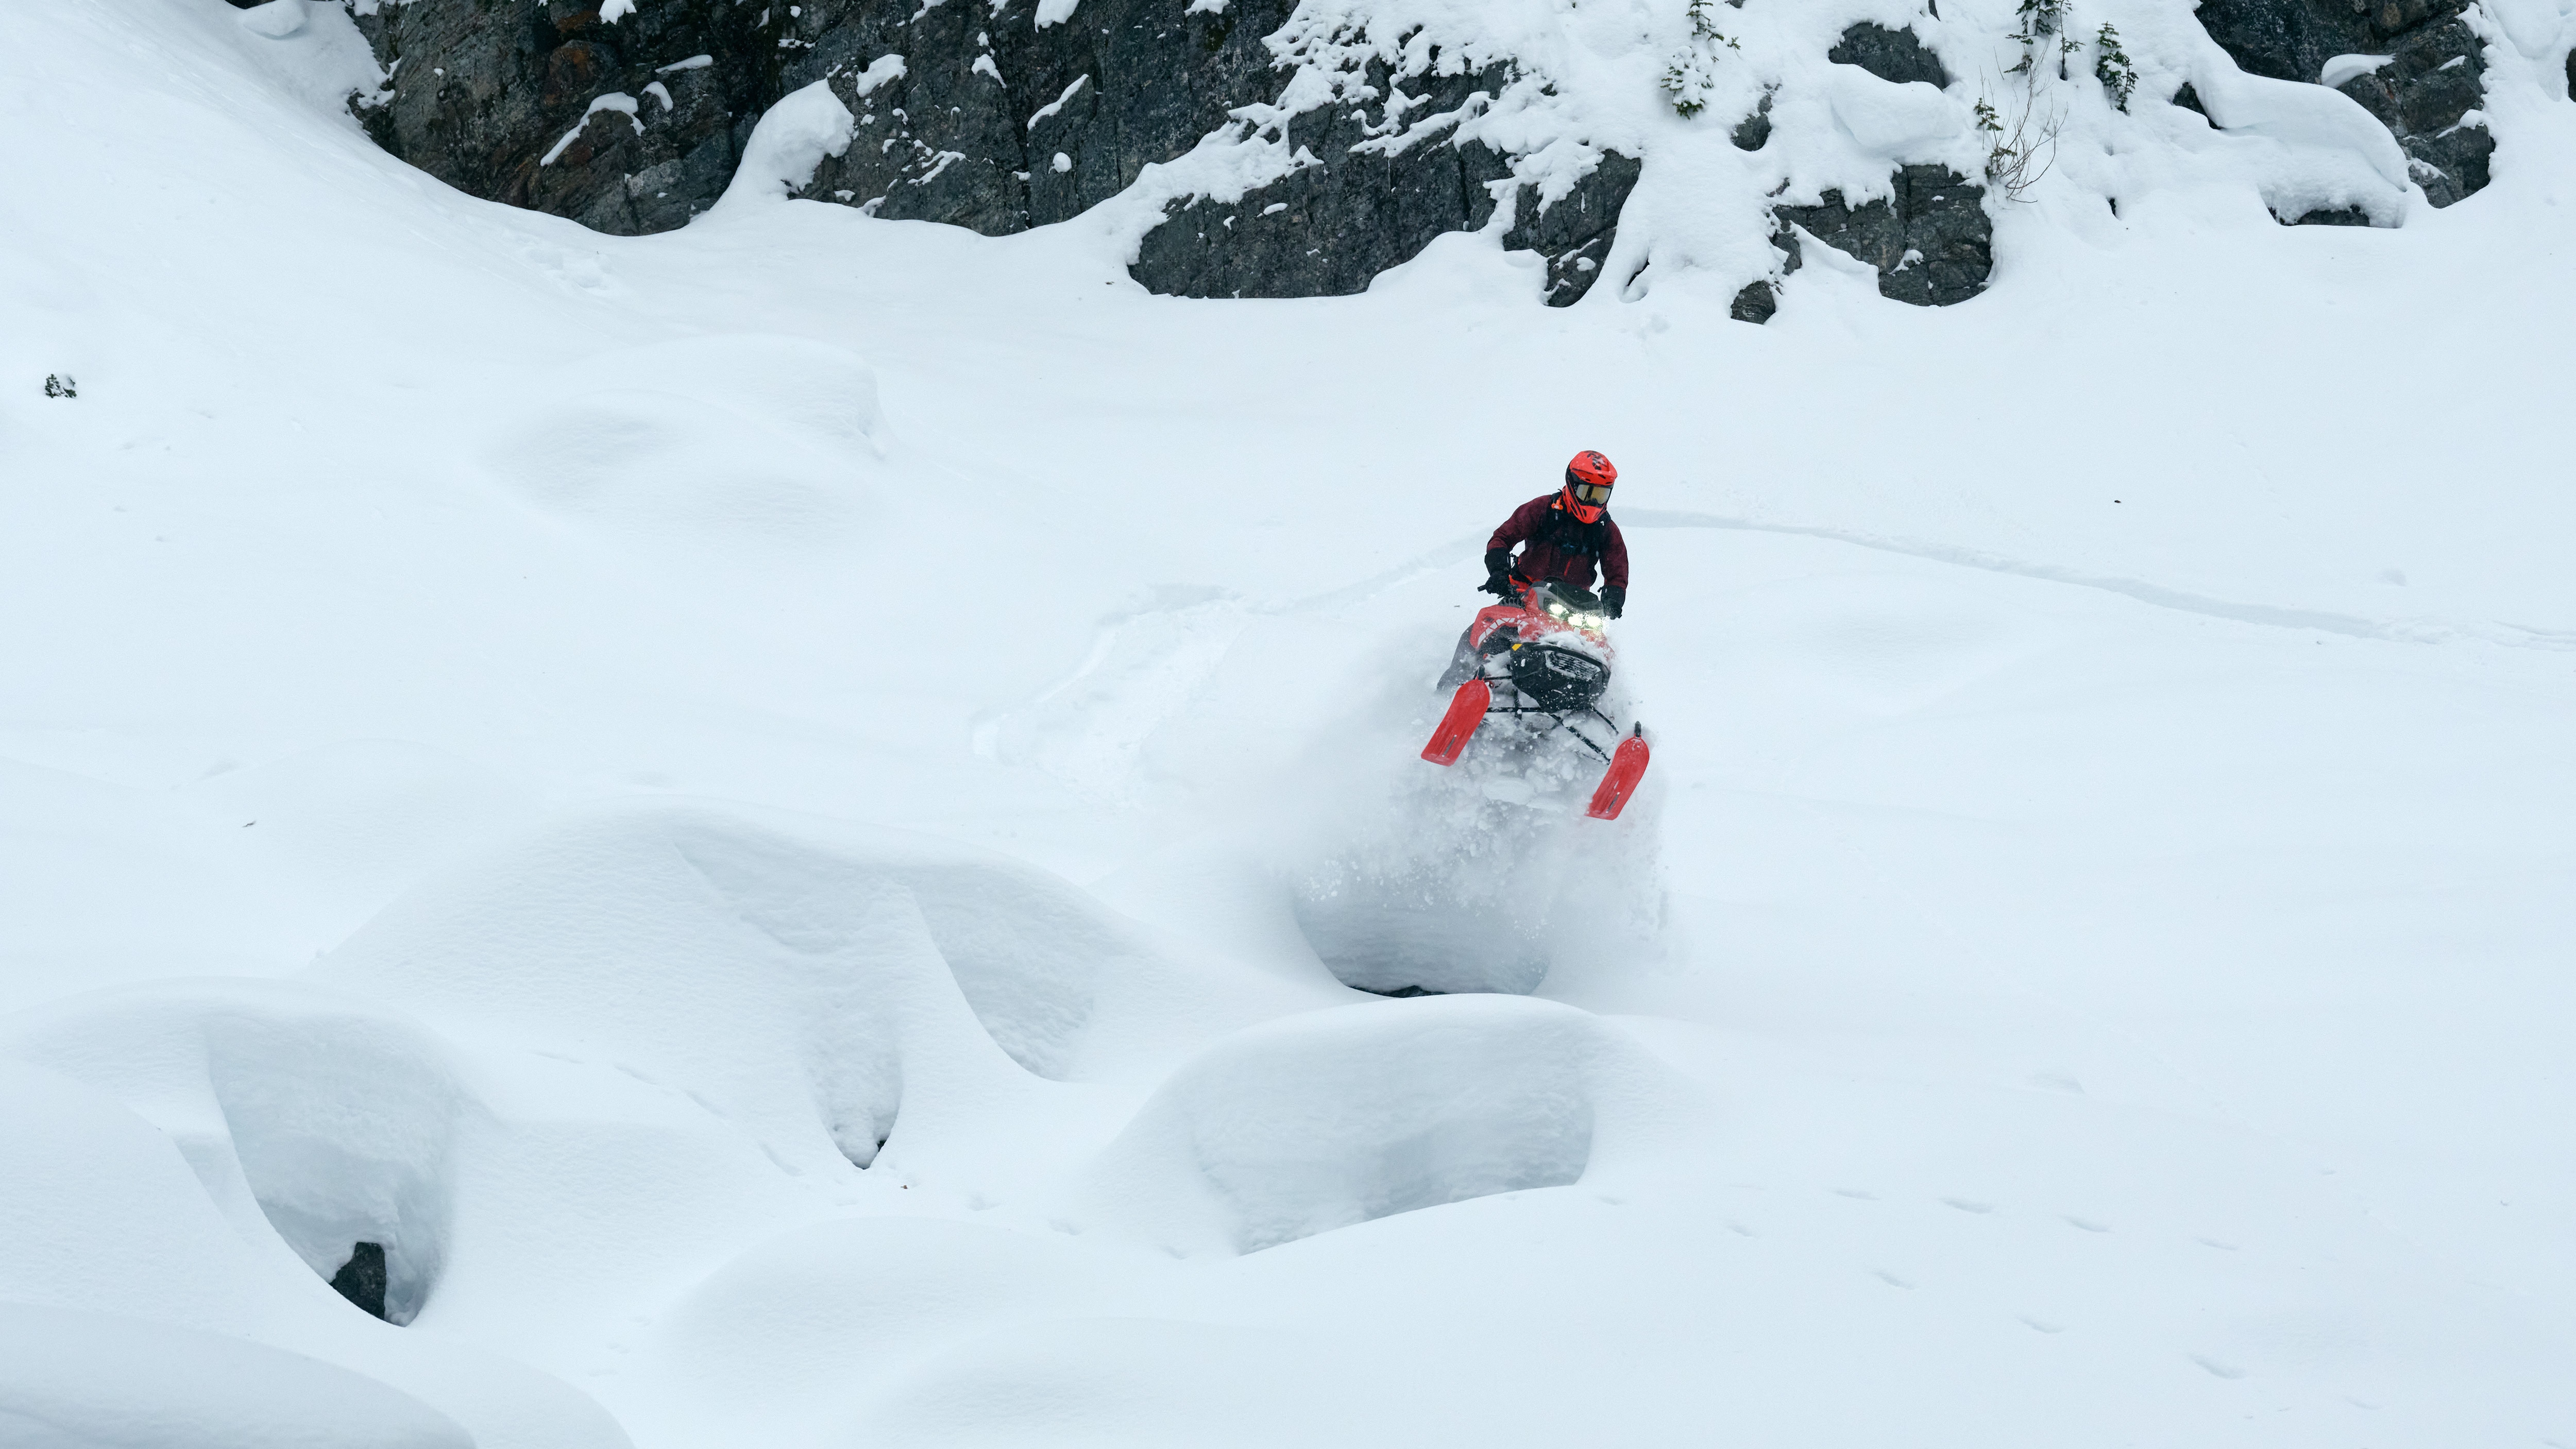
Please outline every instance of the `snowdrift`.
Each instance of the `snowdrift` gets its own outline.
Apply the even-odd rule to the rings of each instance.
[[[1230,1038],[1176,1072],[1103,1156],[1092,1191],[1177,1251],[1254,1251],[1370,1220],[1493,1194],[1617,1180],[1652,1160],[1655,1142],[1687,1125],[1689,1090],[1661,1064],[1590,1015],[1552,1004],[1493,997],[1457,997],[1310,1013]]]

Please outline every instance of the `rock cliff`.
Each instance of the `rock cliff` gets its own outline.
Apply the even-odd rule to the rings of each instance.
[[[854,139],[798,193],[892,218],[943,222],[998,236],[1071,219],[1118,197],[1141,206],[1130,273],[1153,291],[1190,296],[1292,297],[1356,292],[1445,233],[1501,225],[1505,246],[1541,256],[1549,304],[1578,301],[1618,264],[1615,291],[1629,287],[1648,259],[1618,238],[1633,195],[1656,168],[1656,133],[1565,104],[1546,46],[1370,21],[1358,0],[1070,0],[343,0],[389,74],[383,89],[354,103],[371,134],[391,152],[469,193],[568,217],[603,232],[634,235],[680,227],[723,195],[759,117],[785,95],[822,81],[852,114]],[[1673,112],[1777,170],[1764,191],[1735,204],[1771,259],[1737,299],[1736,316],[1761,321],[1802,259],[1800,234],[1877,265],[1883,294],[1916,306],[1974,297],[1991,273],[1992,214],[1980,142],[1967,121],[1985,55],[1930,3],[1908,25],[1866,20],[1823,33],[1810,62],[1751,56],[1727,30],[1738,11],[1685,0],[1688,27],[1663,82]],[[2334,86],[2388,127],[2431,204],[2449,205],[2485,185],[2493,142],[2478,116],[2484,62],[2462,0],[2206,0],[2198,14],[2208,33],[2248,75]],[[1822,108],[1878,149],[1878,181],[1856,187],[1848,160],[1816,168],[1779,155],[1779,118]],[[1185,157],[1258,144],[1267,161],[1232,174],[1176,170]],[[2326,203],[2284,220],[2368,220],[2363,208]]]
[[[2462,17],[2467,0],[2204,0],[2197,14],[2208,33],[2249,74],[2331,86],[2354,100],[2390,130],[2410,159],[2410,170],[2432,206],[2448,206],[2486,186],[2495,142],[2482,121],[2472,116],[2483,100],[2484,46]]]

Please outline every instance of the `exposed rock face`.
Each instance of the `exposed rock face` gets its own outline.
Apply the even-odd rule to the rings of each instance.
[[[803,11],[817,38],[788,78],[791,88],[828,76],[861,123],[847,155],[824,163],[807,195],[870,207],[882,218],[944,221],[996,236],[1069,218],[1130,186],[1147,164],[1172,160],[1226,122],[1230,108],[1275,96],[1280,84],[1261,38],[1285,22],[1294,0],[1235,0],[1219,12],[1190,9],[1185,0],[1084,0],[1067,22],[1037,26],[1028,0],[1013,0],[998,11],[981,4],[920,5],[899,0],[827,0]],[[890,54],[903,57],[900,75],[857,93],[867,66]]]
[[[1818,205],[1776,207],[1773,243],[1788,254],[1781,275],[1796,272],[1804,262],[1802,243],[1790,224],[1802,227],[1818,240],[1879,268],[1878,287],[1883,296],[1918,306],[1949,305],[1977,295],[1991,273],[1992,224],[1983,207],[1984,188],[1938,165],[1913,165],[1895,174],[1894,195],[1851,208],[1839,192],[1827,191]],[[1742,321],[1765,323],[1777,311],[1776,283],[1766,279],[1745,286],[1732,301],[1731,315]]]
[[[1551,150],[1553,201],[1475,126],[1497,96],[1553,93],[1511,58],[1484,54],[1463,65],[1420,36],[1396,53],[1344,45],[1322,73],[1311,56],[1319,22],[1291,0],[1084,0],[1042,25],[1039,0],[923,4],[915,0],[661,0],[633,7],[591,0],[345,0],[391,77],[356,109],[386,149],[469,193],[557,214],[616,235],[671,230],[714,204],[730,183],[758,118],[787,94],[823,81],[857,121],[846,154],[824,160],[802,194],[891,218],[939,221],[998,236],[1068,219],[1133,188],[1148,168],[1255,125],[1294,166],[1238,177],[1245,194],[1180,195],[1145,236],[1131,274],[1156,292],[1195,296],[1289,297],[1355,293],[1447,232],[1484,228],[1509,203],[1505,246],[1541,255],[1548,303],[1569,305],[1602,279],[1641,161],[1615,151]],[[1898,199],[1847,210],[1839,197],[1778,213],[1881,265],[1886,295],[1922,306],[1962,300],[1984,285],[1988,230],[1975,185],[1916,166],[1897,176]],[[1831,55],[1895,83],[1949,80],[1913,30],[1854,25]],[[1747,151],[1770,144],[1770,96],[1730,132]],[[1276,47],[1308,45],[1300,74]]]
[[[603,232],[633,235],[677,227],[723,192],[756,116],[782,93],[784,68],[799,52],[780,48],[762,13],[719,0],[683,0],[646,6],[612,26],[601,21],[598,0],[561,0],[493,5],[470,0],[414,0],[403,4],[364,6],[357,23],[393,76],[388,92],[358,110],[374,139],[394,154],[470,194],[572,218]],[[603,96],[617,96],[629,110],[592,107]]]
[[[722,195],[756,119],[783,95],[827,76],[863,123],[849,154],[825,165],[812,194],[871,207],[886,218],[940,220],[996,236],[1070,216],[1129,185],[1143,165],[1176,157],[1225,120],[1227,108],[1276,90],[1260,37],[1285,19],[1289,0],[1238,0],[1219,15],[1187,10],[1185,0],[1088,0],[1069,23],[1035,26],[1030,0],[991,7],[850,0],[756,7],[733,0],[658,0],[606,23],[597,0],[494,6],[483,0],[404,0],[358,19],[393,78],[389,96],[359,112],[386,149],[469,193],[570,217],[604,232],[634,234],[676,228]]]
[[[470,193],[569,217],[607,233],[635,234],[679,227],[722,195],[758,116],[789,91],[826,79],[859,121],[847,154],[824,161],[804,195],[863,207],[882,218],[942,221],[996,236],[1066,219],[1131,187],[1147,165],[1175,159],[1227,124],[1234,108],[1276,100],[1286,82],[1263,39],[1287,22],[1295,0],[1234,0],[1218,12],[1180,0],[1084,0],[1066,22],[1037,25],[1032,0],[985,5],[839,0],[758,8],[731,0],[662,0],[606,22],[598,0],[493,6],[486,0],[408,0],[372,7],[359,21],[394,80],[359,113],[385,148]],[[1288,140],[1318,160],[1232,204],[1192,200],[1149,236],[1133,274],[1155,291],[1187,295],[1284,297],[1356,292],[1445,232],[1488,222],[1511,159],[1443,128],[1511,77],[1505,62],[1442,78],[1436,56],[1402,103],[1382,61],[1365,74],[1379,107],[1325,105],[1288,121]],[[1596,277],[1639,163],[1611,154],[1556,203],[1524,190],[1506,243],[1546,257],[1551,304],[1579,299]]]
[[[1362,139],[1357,115],[1334,110],[1315,141],[1292,125],[1291,136],[1314,154],[1340,159],[1300,169],[1230,205],[1201,201],[1175,206],[1167,223],[1147,235],[1132,275],[1156,292],[1192,296],[1282,297],[1347,294],[1364,290],[1376,274],[1415,255],[1440,233],[1485,227],[1498,204],[1491,186],[1511,177],[1507,159],[1477,142],[1420,144],[1393,154],[1352,152]],[[1547,262],[1547,302],[1567,306],[1590,290],[1610,249],[1620,209],[1641,171],[1638,161],[1606,152],[1603,161],[1565,196],[1548,206],[1528,187],[1521,188],[1505,247],[1537,251]]]
[[[2338,87],[2388,127],[2412,159],[2411,172],[2433,206],[2447,206],[2483,188],[2489,182],[2494,139],[2483,125],[2463,125],[2462,118],[2483,103],[2481,43],[2460,20],[2420,28],[2401,39],[2391,61],[2373,72],[2351,77]]]
[[[2328,62],[2347,55],[2392,56],[2383,67],[2341,80],[2339,87],[2388,127],[2411,159],[2412,175],[2434,206],[2447,206],[2487,185],[2494,141],[2482,124],[2461,124],[2482,102],[2484,65],[2481,43],[2460,19],[2466,0],[2205,0],[2197,13],[2205,29],[2249,74],[2321,84]]]
[[[353,1304],[376,1318],[383,1319],[387,1317],[388,1265],[385,1249],[380,1243],[360,1242],[354,1245],[351,1256],[330,1281],[330,1286]]]
[[[1600,276],[1614,240],[1617,219],[1643,168],[1640,162],[1612,152],[1566,196],[1547,206],[1528,188],[1521,189],[1514,225],[1503,237],[1506,248],[1534,250],[1547,261],[1549,305],[1566,306],[1583,296]]]
[[[1827,191],[1819,205],[1776,207],[1774,244],[1789,253],[1783,274],[1796,271],[1803,263],[1801,243],[1789,225],[1794,222],[1820,241],[1877,267],[1881,295],[1917,306],[1947,305],[1966,300],[1982,290],[1991,271],[1992,224],[1983,207],[1983,188],[1939,165],[1912,165],[1895,174],[1894,195],[1851,208],[1839,192]],[[1776,302],[1758,282],[1737,297],[1734,314],[1746,320],[1766,320]]]
[[[1774,96],[1774,91],[1765,90],[1754,111],[1735,126],[1730,133],[1730,142],[1739,149],[1749,152],[1760,151],[1768,142],[1772,131],[1771,112]]]
[[[1291,149],[1302,146],[1317,160],[1229,205],[1196,199],[1169,208],[1170,221],[1147,235],[1133,274],[1154,291],[1179,295],[1277,297],[1345,294],[1363,290],[1375,273],[1409,258],[1442,232],[1484,226],[1497,203],[1487,186],[1510,175],[1508,159],[1479,144],[1447,145],[1442,137],[1406,136],[1401,115],[1390,116],[1382,104],[1374,119],[1361,107],[1326,106],[1288,120],[1284,140]],[[1493,95],[1508,80],[1507,68],[1497,65],[1429,82],[1425,111],[1453,112],[1475,94]],[[1369,79],[1380,98],[1391,90],[1383,63],[1369,67]]]
[[[1936,55],[1924,46],[1912,28],[1890,30],[1866,21],[1848,28],[1827,57],[1831,62],[1854,65],[1892,83],[1923,82],[1946,88],[1950,77]]]
[[[1818,204],[1776,206],[1772,242],[1788,255],[1780,277],[1799,270],[1805,258],[1792,223],[1827,244],[1876,266],[1881,295],[1917,306],[1948,305],[1971,298],[1983,289],[1991,272],[1992,224],[1983,207],[1984,188],[1939,165],[1910,165],[1892,176],[1893,195],[1852,208],[1839,191],[1826,190]],[[1912,30],[1861,23],[1847,29],[1827,57],[1834,63],[1854,65],[1890,83],[1922,82],[1944,88],[1951,82],[1945,67]],[[1778,310],[1777,277],[1745,285],[1729,309],[1734,319],[1760,324],[1768,321]],[[1732,139],[1741,149],[1756,150],[1768,139],[1770,95],[1766,93],[1755,115],[1739,125]]]

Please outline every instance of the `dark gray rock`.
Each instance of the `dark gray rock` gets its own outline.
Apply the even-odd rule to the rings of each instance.
[[[2452,19],[2465,7],[2466,0],[2203,0],[2196,13],[2204,29],[2246,72],[2284,80],[2317,82],[2326,61],[2340,55],[2387,53],[2393,38],[2428,22]]]
[[[2205,0],[2197,12],[2204,28],[2247,73],[2294,81],[2319,83],[2326,61],[2345,54],[2393,55],[2392,62],[2373,75],[2353,78],[2340,88],[2385,124],[2410,158],[2410,170],[2434,206],[2447,206],[2486,186],[2495,142],[2483,126],[2461,126],[2461,118],[2483,102],[2483,46],[2459,17],[2468,0]]]
[[[1264,41],[1288,22],[1297,0],[1233,0],[1217,12],[1187,0],[1084,0],[1067,22],[1038,27],[1034,0],[924,5],[915,0],[654,0],[610,24],[595,0],[403,0],[358,19],[391,80],[355,110],[385,148],[463,190],[625,235],[671,229],[712,205],[730,182],[757,118],[788,92],[827,82],[858,122],[847,154],[824,161],[802,194],[891,218],[939,221],[998,236],[1073,217],[1231,126],[1240,107],[1277,104],[1290,80]],[[1313,161],[1235,201],[1183,198],[1145,238],[1131,274],[1154,291],[1196,296],[1288,297],[1354,293],[1443,234],[1488,225],[1502,191],[1515,199],[1505,245],[1543,258],[1550,304],[1571,304],[1601,280],[1640,161],[1609,152],[1563,197],[1544,206],[1529,187],[1512,192],[1513,158],[1457,133],[1457,123],[1517,78],[1512,61],[1490,60],[1446,77],[1438,57],[1410,56],[1401,75],[1379,60],[1347,78],[1346,98],[1281,121],[1285,141]],[[1992,262],[1981,188],[1936,167],[1900,172],[1897,200],[1848,209],[1838,196],[1778,214],[1881,266],[1885,294],[1920,306],[1962,301],[1983,287]],[[1894,82],[1949,80],[1913,30],[1861,25],[1846,32],[1832,55]],[[1732,132],[1735,144],[1757,150],[1769,140],[1769,97]],[[1770,305],[1766,285],[1739,301],[1739,314]],[[622,94],[639,115],[594,103]]]
[[[330,1286],[353,1304],[378,1319],[387,1318],[386,1299],[388,1284],[387,1256],[383,1245],[371,1242],[359,1242],[354,1245],[351,1256],[330,1281]]]
[[[495,4],[482,0],[408,0],[355,18],[392,78],[387,90],[356,105],[369,133],[390,152],[470,194],[573,218],[604,232],[632,234],[670,229],[711,204],[731,178],[751,118],[782,94],[777,29],[729,0],[659,0],[611,25],[601,23],[596,0]],[[614,92],[634,97],[644,125],[615,110],[589,111],[591,100]],[[675,70],[700,55],[707,63]]]
[[[1220,12],[1191,11],[1184,0],[1085,0],[1069,22],[1037,28],[1030,0],[1009,0],[1003,7],[858,2],[845,20],[828,28],[794,82],[834,75],[835,88],[861,122],[848,154],[825,162],[806,195],[867,206],[884,218],[944,221],[996,236],[1069,218],[1130,186],[1145,166],[1175,158],[1227,123],[1230,109],[1275,95],[1281,83],[1262,38],[1285,22],[1293,0],[1237,0]],[[861,98],[849,81],[861,67],[889,52],[906,56],[906,75]]]
[[[2411,158],[2410,170],[2434,206],[2447,206],[2483,188],[2489,181],[2494,139],[2484,125],[2462,125],[2463,116],[2483,104],[2481,42],[2457,19],[2416,29],[2400,41],[2390,62],[2375,72],[2350,79],[2338,89],[2366,108],[2396,136]]]
[[[1740,121],[1730,134],[1730,140],[1737,148],[1749,152],[1758,151],[1768,143],[1772,129],[1770,115],[1775,91],[1766,89],[1753,112]]]
[[[1520,188],[1514,226],[1503,235],[1506,250],[1535,250],[1547,264],[1548,287],[1544,296],[1549,306],[1567,306],[1580,299],[1602,275],[1615,239],[1617,219],[1642,172],[1642,162],[1614,152],[1604,152],[1598,165],[1554,204],[1543,204],[1533,188]]]
[[[1497,203],[1481,183],[1509,176],[1506,158],[1472,141],[1465,146],[1425,146],[1420,157],[1348,156],[1299,170],[1230,204],[1204,199],[1174,205],[1165,222],[1146,235],[1130,275],[1156,293],[1198,297],[1281,297],[1356,294],[1381,271],[1408,259],[1443,232],[1481,227]]]
[[[1147,234],[1130,274],[1154,292],[1197,297],[1342,295],[1362,291],[1378,272],[1407,260],[1443,232],[1482,227],[1497,204],[1489,185],[1510,176],[1508,158],[1478,143],[1458,144],[1445,132],[1406,128],[1401,113],[1390,123],[1385,102],[1394,88],[1383,64],[1372,64],[1365,78],[1381,103],[1375,118],[1363,104],[1333,104],[1294,117],[1286,125],[1285,142],[1317,160],[1228,204],[1200,197],[1173,205],[1164,223]],[[1508,68],[1497,65],[1429,82],[1428,104],[1411,108],[1431,114],[1452,113],[1479,95],[1490,98],[1509,80]]]
[[[1824,243],[1878,267],[1881,295],[1917,306],[1951,305],[1981,292],[1992,271],[1992,224],[1983,207],[1984,188],[1938,165],[1912,165],[1894,174],[1894,195],[1851,208],[1839,192],[1827,191],[1818,205],[1776,206],[1774,243],[1789,254],[1783,273],[1796,271],[1803,261],[1799,240],[1787,227],[1793,222]],[[1740,310],[1762,305],[1739,294],[1735,305]]]
[[[1891,30],[1866,21],[1849,27],[1828,54],[1829,61],[1854,65],[1892,83],[1925,82],[1945,89],[1951,79],[1939,59],[1910,28]]]
[[[359,20],[392,82],[356,109],[380,145],[460,189],[626,235],[678,227],[722,195],[758,117],[785,93],[827,81],[859,123],[846,155],[825,160],[802,195],[862,207],[883,218],[940,221],[999,236],[1071,217],[1131,186],[1146,166],[1175,159],[1229,124],[1236,107],[1277,100],[1288,80],[1262,41],[1286,23],[1296,0],[1234,0],[1215,13],[1184,0],[1084,0],[1068,22],[1036,26],[1033,0],[922,6],[914,0],[811,0],[796,7],[739,0],[657,0],[608,25],[594,0],[405,0]],[[1490,219],[1510,158],[1455,136],[1432,119],[1499,92],[1512,74],[1507,62],[1441,78],[1436,58],[1423,73],[1397,77],[1377,62],[1358,78],[1377,104],[1333,104],[1289,120],[1287,138],[1319,161],[1234,204],[1189,201],[1148,237],[1134,275],[1157,291],[1206,296],[1300,296],[1354,292],[1446,231],[1477,228]],[[1639,163],[1613,155],[1554,206],[1523,195],[1507,243],[1547,258],[1550,302],[1572,302],[1596,279]],[[858,93],[861,73],[885,55],[902,56],[902,73]],[[635,97],[644,122],[591,103],[612,93]],[[1390,118],[1386,100],[1400,85],[1411,94]]]
[[[2567,89],[2570,100],[2576,100],[2576,50],[2571,50],[2566,63]]]
[[[786,93],[825,79],[864,122],[849,154],[822,166],[809,195],[871,207],[883,217],[939,220],[998,235],[1070,216],[1128,185],[1145,164],[1173,159],[1226,121],[1228,109],[1278,90],[1261,37],[1285,21],[1290,0],[1237,0],[1220,13],[1191,12],[1186,0],[1086,0],[1070,22],[1038,28],[1032,1],[924,6],[905,0],[814,0],[794,6],[734,0],[656,0],[608,25],[593,0],[498,4],[491,0],[404,0],[358,20],[393,81],[357,107],[371,134],[391,152],[469,193],[574,218],[603,231],[632,234],[676,228],[722,195],[757,118]],[[857,73],[887,54],[905,57],[905,74],[858,97]],[[598,95],[635,97],[644,126],[615,111],[584,112]]]
[[[2174,106],[2186,109],[2202,116],[2204,120],[2208,119],[2208,114],[2195,89],[2189,82],[2185,82],[2173,95],[2170,102]]]
[[[1777,312],[1778,302],[1775,284],[1767,279],[1749,284],[1741,289],[1731,303],[1730,314],[1733,319],[1759,325],[1767,322]]]
[[[1164,224],[1147,234],[1131,275],[1155,292],[1188,296],[1274,297],[1347,294],[1362,291],[1379,272],[1409,259],[1443,232],[1481,229],[1498,205],[1491,187],[1510,178],[1508,159],[1479,143],[1435,141],[1390,156],[1342,154],[1341,162],[1306,167],[1229,205],[1203,200],[1175,206]],[[1571,305],[1598,280],[1613,242],[1618,214],[1641,171],[1639,161],[1606,152],[1601,162],[1565,196],[1544,208],[1532,188],[1520,188],[1513,225],[1502,238],[1506,249],[1536,251],[1547,264],[1549,305]],[[1317,156],[1338,154],[1308,143]]]

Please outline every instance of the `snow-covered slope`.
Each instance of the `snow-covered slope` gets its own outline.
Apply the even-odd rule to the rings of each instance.
[[[1550,311],[1492,237],[1452,236],[1359,298],[1263,304],[1147,297],[1110,234],[1078,223],[1004,240],[749,194],[676,233],[626,241],[458,196],[375,150],[335,101],[362,52],[322,5],[294,29],[205,0],[59,0],[0,17],[0,1439],[1,1443],[454,1445],[1515,1443],[2421,1445],[2576,1443],[2576,1155],[2569,1151],[2576,606],[2562,432],[2576,104],[2500,104],[2495,184],[2397,230],[2279,227],[2245,185],[2142,140],[2119,164],[2171,178],[2119,210],[2000,230],[1997,285],[1959,308],[1913,310],[1814,250],[1765,329],[1728,324],[1734,277],[1677,269],[1638,302]],[[1534,994],[1378,999],[1336,981],[1312,942],[1320,882],[1417,859],[1418,748],[1486,530],[1584,446],[1614,457],[1636,573],[1621,670],[1659,751],[1649,791],[1617,826],[1545,828],[1554,964]],[[386,1248],[383,1323],[327,1286],[359,1241]],[[2514,11],[2539,56],[2567,26],[2545,3]]]

